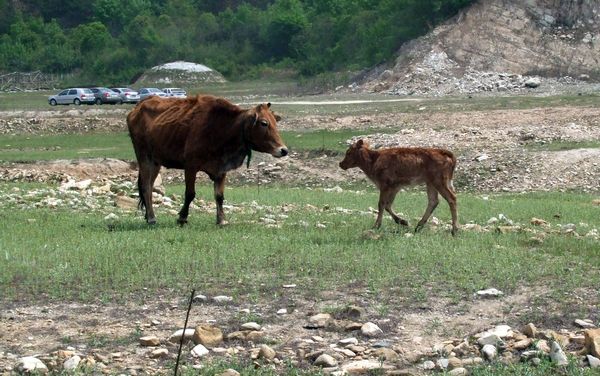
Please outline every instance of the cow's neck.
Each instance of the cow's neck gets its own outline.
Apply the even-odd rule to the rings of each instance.
[[[373,167],[375,162],[378,158],[379,156],[379,152],[375,150],[366,149],[366,158],[360,158],[359,163],[359,168],[365,172],[365,173],[368,177],[372,177],[374,175],[374,171]]]
[[[232,136],[228,141],[223,144],[231,146],[224,150],[223,161],[219,169],[221,173],[227,172],[231,170],[239,168],[243,164],[244,159],[248,158],[247,162],[247,166],[249,166],[252,150],[251,145],[248,139],[248,129],[245,127],[243,122],[239,122],[234,128],[234,133],[233,131]]]

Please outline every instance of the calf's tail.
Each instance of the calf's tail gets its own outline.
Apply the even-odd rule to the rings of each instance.
[[[138,207],[139,209],[143,210],[146,208],[146,204],[143,192],[142,184],[141,173],[138,173],[138,178],[137,182],[139,198]]]

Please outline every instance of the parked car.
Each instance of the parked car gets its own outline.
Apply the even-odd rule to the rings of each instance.
[[[95,102],[98,106],[106,103],[113,104],[121,104],[122,102],[120,95],[112,90],[108,88],[104,87],[95,87],[90,89],[93,93],[95,97]]]
[[[119,94],[123,103],[135,103],[139,102],[140,98],[139,93],[136,91],[130,88],[111,88],[111,91],[112,90]]]
[[[148,97],[153,96],[167,97],[167,94],[161,90],[157,88],[141,88],[138,92],[140,97],[140,101]]]
[[[51,106],[62,105],[67,105],[71,104],[78,105],[84,103],[92,105],[96,101],[93,93],[90,89],[84,88],[70,88],[62,91],[57,94],[48,97],[48,101]]]
[[[185,90],[180,88],[163,88],[162,90],[170,97],[177,97],[186,98],[187,96],[187,94]]]

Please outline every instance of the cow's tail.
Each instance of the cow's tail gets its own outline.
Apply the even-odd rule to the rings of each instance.
[[[453,183],[453,179],[454,173],[456,168],[457,160],[455,156],[452,152],[446,150],[442,150],[443,153],[448,159],[450,169],[448,179],[448,189],[449,187],[452,191],[456,191],[455,190]]]

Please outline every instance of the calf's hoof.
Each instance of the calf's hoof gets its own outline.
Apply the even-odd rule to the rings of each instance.
[[[157,221],[156,222],[156,218],[151,218],[147,219],[147,224],[150,225],[155,225]]]
[[[222,220],[217,222],[217,226],[222,227],[226,226],[230,223],[229,222],[225,220]]]
[[[396,220],[396,223],[400,225],[408,227],[407,226],[409,225],[407,221],[403,219],[398,218],[400,219]]]
[[[181,218],[181,217],[177,219],[177,223],[181,226],[185,225],[188,221],[187,222],[187,218]]]

